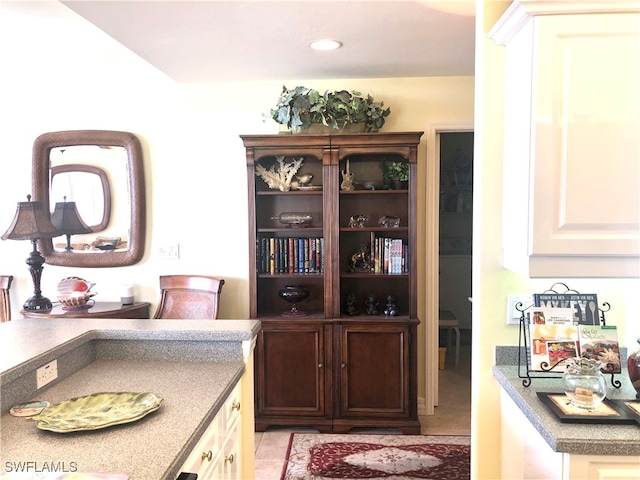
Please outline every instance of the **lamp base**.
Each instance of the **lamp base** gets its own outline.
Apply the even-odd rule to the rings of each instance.
[[[47,298],[41,295],[35,295],[28,299],[27,299],[23,305],[23,309],[26,311],[40,311],[51,310],[53,307],[52,302]]]

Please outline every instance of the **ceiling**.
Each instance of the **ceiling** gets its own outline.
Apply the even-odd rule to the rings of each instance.
[[[271,1],[267,0],[237,1],[200,0],[196,1],[102,0],[60,0],[68,7],[177,82],[194,82],[258,80],[417,77],[436,76],[465,76],[474,74],[474,1],[324,0]],[[320,38],[330,38],[343,41],[344,47],[332,52],[312,51],[306,44]]]

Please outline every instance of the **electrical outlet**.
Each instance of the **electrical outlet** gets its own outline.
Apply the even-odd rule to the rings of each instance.
[[[158,257],[161,259],[179,259],[179,243],[172,243],[168,244],[161,245],[158,249]]]
[[[52,361],[40,367],[36,371],[36,385],[38,389],[39,389],[58,378],[57,360],[52,360]]]
[[[523,305],[519,305],[520,310],[525,309],[533,304],[533,300],[531,294],[514,294],[512,295],[508,295],[507,300],[507,325],[518,325],[520,321],[522,315],[522,311],[518,311],[515,306],[520,303]]]

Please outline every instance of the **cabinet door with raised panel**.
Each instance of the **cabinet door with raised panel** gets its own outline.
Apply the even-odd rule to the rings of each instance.
[[[587,2],[515,2],[496,25],[490,34],[498,44],[505,45],[505,115],[503,180],[503,247],[505,267],[536,277],[637,277],[640,273],[640,158],[637,154],[640,148],[640,92],[637,87],[640,77],[637,60],[640,55],[640,14],[615,11],[614,2],[602,2],[596,10]],[[611,13],[596,14],[605,11],[611,3]],[[580,3],[585,3],[584,12],[580,12]]]
[[[340,417],[369,417],[408,418],[410,414],[410,351],[409,326],[402,324],[390,324],[382,325],[364,324],[356,325],[344,324],[339,327],[340,367]]]
[[[270,424],[308,425],[322,420],[327,414],[326,404],[329,393],[330,366],[325,362],[329,355],[327,351],[330,346],[330,335],[331,327],[321,322],[315,323],[305,323],[282,321],[265,321],[256,346],[256,429],[260,431]],[[304,420],[300,417],[318,417],[311,420]]]

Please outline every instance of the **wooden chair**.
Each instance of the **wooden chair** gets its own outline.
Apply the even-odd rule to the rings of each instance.
[[[11,313],[10,290],[11,284],[13,280],[13,276],[1,275],[0,278],[0,322],[11,321]]]
[[[153,317],[155,319],[216,319],[218,316],[219,298],[225,281],[214,277],[194,275],[169,275],[160,277],[161,296],[159,305]]]

